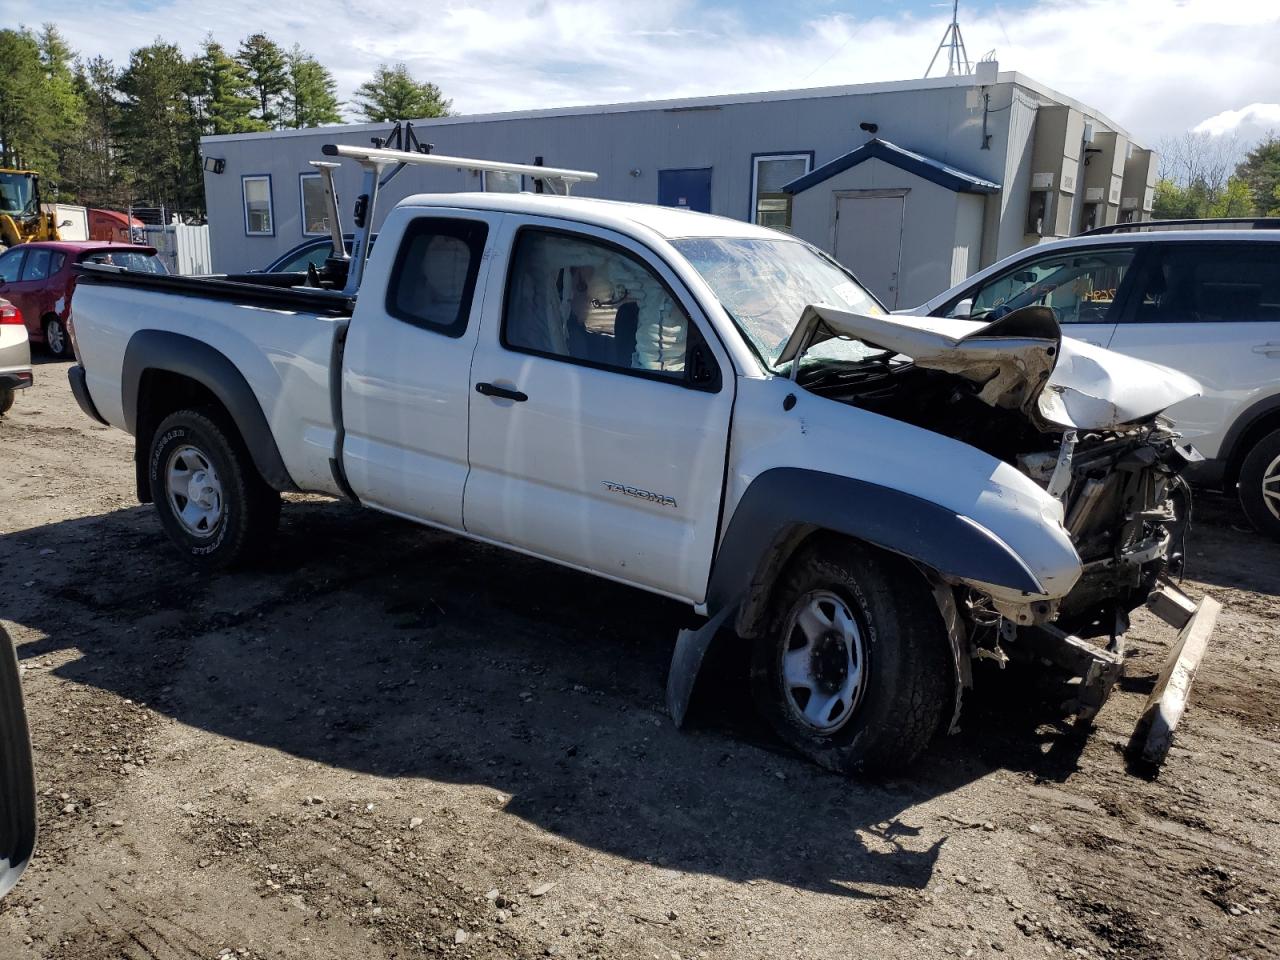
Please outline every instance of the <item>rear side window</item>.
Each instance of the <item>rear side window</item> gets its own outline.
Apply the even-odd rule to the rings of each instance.
[[[102,249],[94,251],[81,257],[80,262],[119,266],[135,273],[164,274],[168,272],[163,263],[157,256],[139,251]]]
[[[1144,276],[1143,289],[1134,309],[1135,322],[1177,323],[1188,322],[1239,322],[1280,321],[1280,243],[1259,242],[1226,245],[1161,244]]]
[[[487,235],[487,224],[478,221],[438,218],[420,218],[413,221],[406,230],[398,251],[387,293],[386,311],[397,319],[452,337],[460,337],[465,332]]]
[[[47,279],[50,273],[51,250],[38,248],[30,251],[23,267],[21,277],[22,281],[39,281]]]
[[[9,282],[17,281],[24,251],[20,250],[13,250],[0,256],[0,281]]]

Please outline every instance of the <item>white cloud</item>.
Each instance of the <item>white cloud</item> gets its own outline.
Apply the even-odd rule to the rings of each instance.
[[[265,31],[286,45],[299,42],[330,66],[347,98],[378,62],[404,60],[417,76],[437,82],[458,109],[468,113],[912,78],[921,75],[944,30],[947,10],[920,19],[885,5],[875,17],[796,12],[825,6],[800,4],[766,28],[755,28],[725,0],[420,0],[310,0],[304,5],[263,8],[259,0],[144,0],[43,0],[37,17],[57,22],[77,49],[126,62],[130,48],[161,34],[192,52],[208,30],[229,47],[253,31]],[[971,58],[995,48],[1004,69],[1015,69],[1095,107],[1143,139],[1153,141],[1254,101],[1265,106],[1275,95],[1275,51],[1280,48],[1280,5],[1274,0],[1034,0],[1029,4],[962,13],[962,25]],[[0,0],[0,21],[35,20],[28,0]]]
[[[1217,136],[1238,131],[1241,127],[1268,128],[1280,127],[1280,103],[1267,103],[1257,102],[1239,109],[1223,111],[1202,121],[1193,128],[1194,133],[1207,133]]]

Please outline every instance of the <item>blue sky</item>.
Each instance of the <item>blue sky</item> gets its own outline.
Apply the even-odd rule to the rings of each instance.
[[[405,61],[416,76],[437,82],[459,110],[467,113],[916,78],[922,75],[950,18],[950,5],[926,0],[792,0],[643,0],[629,4],[611,0],[321,0],[269,5],[257,0],[77,0],[0,0],[0,24],[56,22],[78,50],[126,62],[130,49],[159,35],[193,52],[208,31],[229,47],[259,29],[286,45],[300,43],[333,69],[344,98],[381,62]],[[991,0],[961,4],[960,20],[971,59],[993,52],[1001,64],[1088,103],[1148,142],[1196,128],[1249,140],[1280,124],[1280,0]]]

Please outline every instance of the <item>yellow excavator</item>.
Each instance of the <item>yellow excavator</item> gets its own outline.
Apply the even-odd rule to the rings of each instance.
[[[28,241],[60,239],[56,217],[52,211],[46,212],[40,201],[39,176],[35,171],[0,168],[0,249]]]

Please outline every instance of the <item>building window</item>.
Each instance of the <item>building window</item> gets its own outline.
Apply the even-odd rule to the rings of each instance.
[[[520,193],[523,189],[523,175],[504,171],[482,171],[482,188],[484,192],[505,193]]]
[[[752,222],[765,227],[791,232],[792,196],[781,191],[784,186],[811,171],[813,157],[812,152],[787,154],[759,155],[753,157],[752,183]]]
[[[271,179],[269,175],[242,176],[242,189],[246,236],[274,236],[274,223],[272,207]]]
[[[327,236],[330,232],[329,213],[326,200],[323,180],[320,173],[302,173],[300,177],[300,193],[302,232],[304,236]]]

